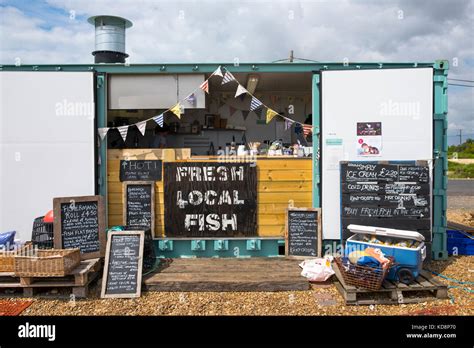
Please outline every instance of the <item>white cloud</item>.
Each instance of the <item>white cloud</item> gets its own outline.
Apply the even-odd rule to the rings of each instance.
[[[474,80],[474,46],[473,41],[474,1],[459,0],[415,1],[411,0],[393,1],[208,1],[149,1],[103,0],[99,1],[47,0],[48,4],[57,12],[32,17],[11,6],[0,6],[1,63],[13,64],[16,57],[21,57],[23,64],[42,63],[89,63],[93,61],[94,29],[85,20],[88,16],[100,14],[118,15],[133,20],[134,26],[127,31],[127,50],[131,63],[176,62],[232,62],[236,56],[241,62],[271,61],[287,57],[292,48],[296,56],[321,61],[342,61],[345,57],[352,61],[408,61],[419,62],[439,59],[458,60],[459,65],[450,67],[450,76]],[[473,113],[472,92],[465,89],[461,92],[450,90],[449,114],[451,127],[472,128]],[[44,28],[45,21],[60,15],[63,9],[63,17],[51,28]],[[70,10],[76,11],[77,20],[69,20],[68,16]]]

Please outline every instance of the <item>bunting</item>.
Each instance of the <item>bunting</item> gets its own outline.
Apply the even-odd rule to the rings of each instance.
[[[230,105],[229,106],[229,116],[232,116],[237,110],[236,108]]]
[[[142,135],[143,137],[145,134],[146,126],[147,122],[145,121],[143,121],[136,124],[136,125],[138,129]]]
[[[109,128],[105,127],[106,128],[99,128],[98,131],[99,135],[101,139],[101,140],[105,140],[104,139],[108,132]]]
[[[117,129],[122,137],[122,138],[125,143],[127,135],[128,134],[128,130],[129,126],[120,126],[122,127],[118,127]]]
[[[181,106],[179,102],[176,105],[169,109],[169,111],[170,111],[176,115],[180,120],[181,116]]]
[[[208,80],[206,80],[198,87],[202,90],[208,94],[209,94],[209,87]]]
[[[222,70],[220,66],[213,72],[214,73],[210,76],[215,75],[223,77],[222,72]]]
[[[185,100],[186,101],[189,103],[193,106],[197,105],[196,104],[196,98],[194,93],[192,93],[186,97]]]
[[[251,103],[250,105],[250,109],[251,111],[255,110],[261,106],[262,104],[262,102],[258,99],[256,97],[252,97]]]
[[[243,86],[239,84],[236,91],[235,95],[235,99],[236,98],[241,95],[245,93],[249,93],[248,92]]]
[[[275,116],[278,114],[277,112],[269,108],[268,107],[266,114],[266,123],[268,124],[273,118]]]
[[[227,83],[235,80],[235,77],[228,71],[226,71],[222,80],[221,85],[223,85]]]
[[[304,132],[305,137],[312,133],[313,129],[313,126],[312,125],[302,124],[303,130],[303,134]]]
[[[161,115],[154,116],[153,119],[160,127],[163,127],[164,118],[163,114],[159,114]]]

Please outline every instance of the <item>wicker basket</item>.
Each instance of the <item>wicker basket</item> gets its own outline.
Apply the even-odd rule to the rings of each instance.
[[[15,266],[15,262],[14,258],[19,255],[28,255],[28,252],[32,252],[33,248],[31,243],[26,243],[26,244],[21,247],[21,248],[10,251],[3,251],[5,250],[0,251],[0,272],[10,272],[8,273],[14,272]]]
[[[47,277],[64,276],[70,274],[72,270],[78,266],[80,262],[80,253],[79,249],[56,249],[44,250],[40,249],[32,256],[15,256],[15,275],[23,277]]]
[[[364,288],[375,291],[380,289],[385,278],[389,270],[393,263],[393,259],[389,259],[392,261],[387,268],[383,269],[382,267],[376,268],[369,267],[352,264],[347,257],[336,257],[335,262],[346,284]]]

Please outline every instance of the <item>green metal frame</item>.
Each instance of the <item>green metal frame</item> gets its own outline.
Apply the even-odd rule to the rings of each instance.
[[[434,110],[433,121],[433,152],[434,164],[433,187],[433,230],[432,253],[434,259],[447,259],[446,230],[447,146],[447,81],[448,61],[443,61],[417,63],[410,62],[402,63],[342,63],[326,62],[284,63],[244,63],[237,65],[230,63],[206,63],[184,64],[169,63],[153,64],[84,64],[62,65],[51,64],[45,65],[0,65],[0,71],[90,71],[96,73],[96,103],[97,127],[106,127],[107,111],[107,74],[165,74],[188,73],[212,73],[219,65],[234,73],[281,73],[285,72],[298,73],[312,72],[313,122],[315,129],[313,133],[313,159],[317,158],[320,148],[321,110],[320,71],[328,70],[381,69],[424,67],[434,68],[433,89]],[[280,256],[285,243],[283,238],[219,239],[164,239],[155,239],[156,248],[159,257],[238,257],[263,256]],[[98,181],[100,194],[107,198],[107,151],[105,142],[101,142],[99,150],[100,156],[99,176]],[[313,161],[313,186],[312,201],[313,207],[320,207],[321,201],[320,178],[320,159]],[[330,246],[333,250],[340,241],[324,240],[323,248]]]

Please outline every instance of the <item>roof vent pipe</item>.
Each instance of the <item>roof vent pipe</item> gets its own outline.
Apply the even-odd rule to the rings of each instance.
[[[95,26],[95,50],[91,53],[95,58],[95,63],[125,63],[125,58],[129,57],[125,50],[125,30],[133,25],[132,22],[124,18],[113,16],[102,15],[90,17],[87,21]]]

